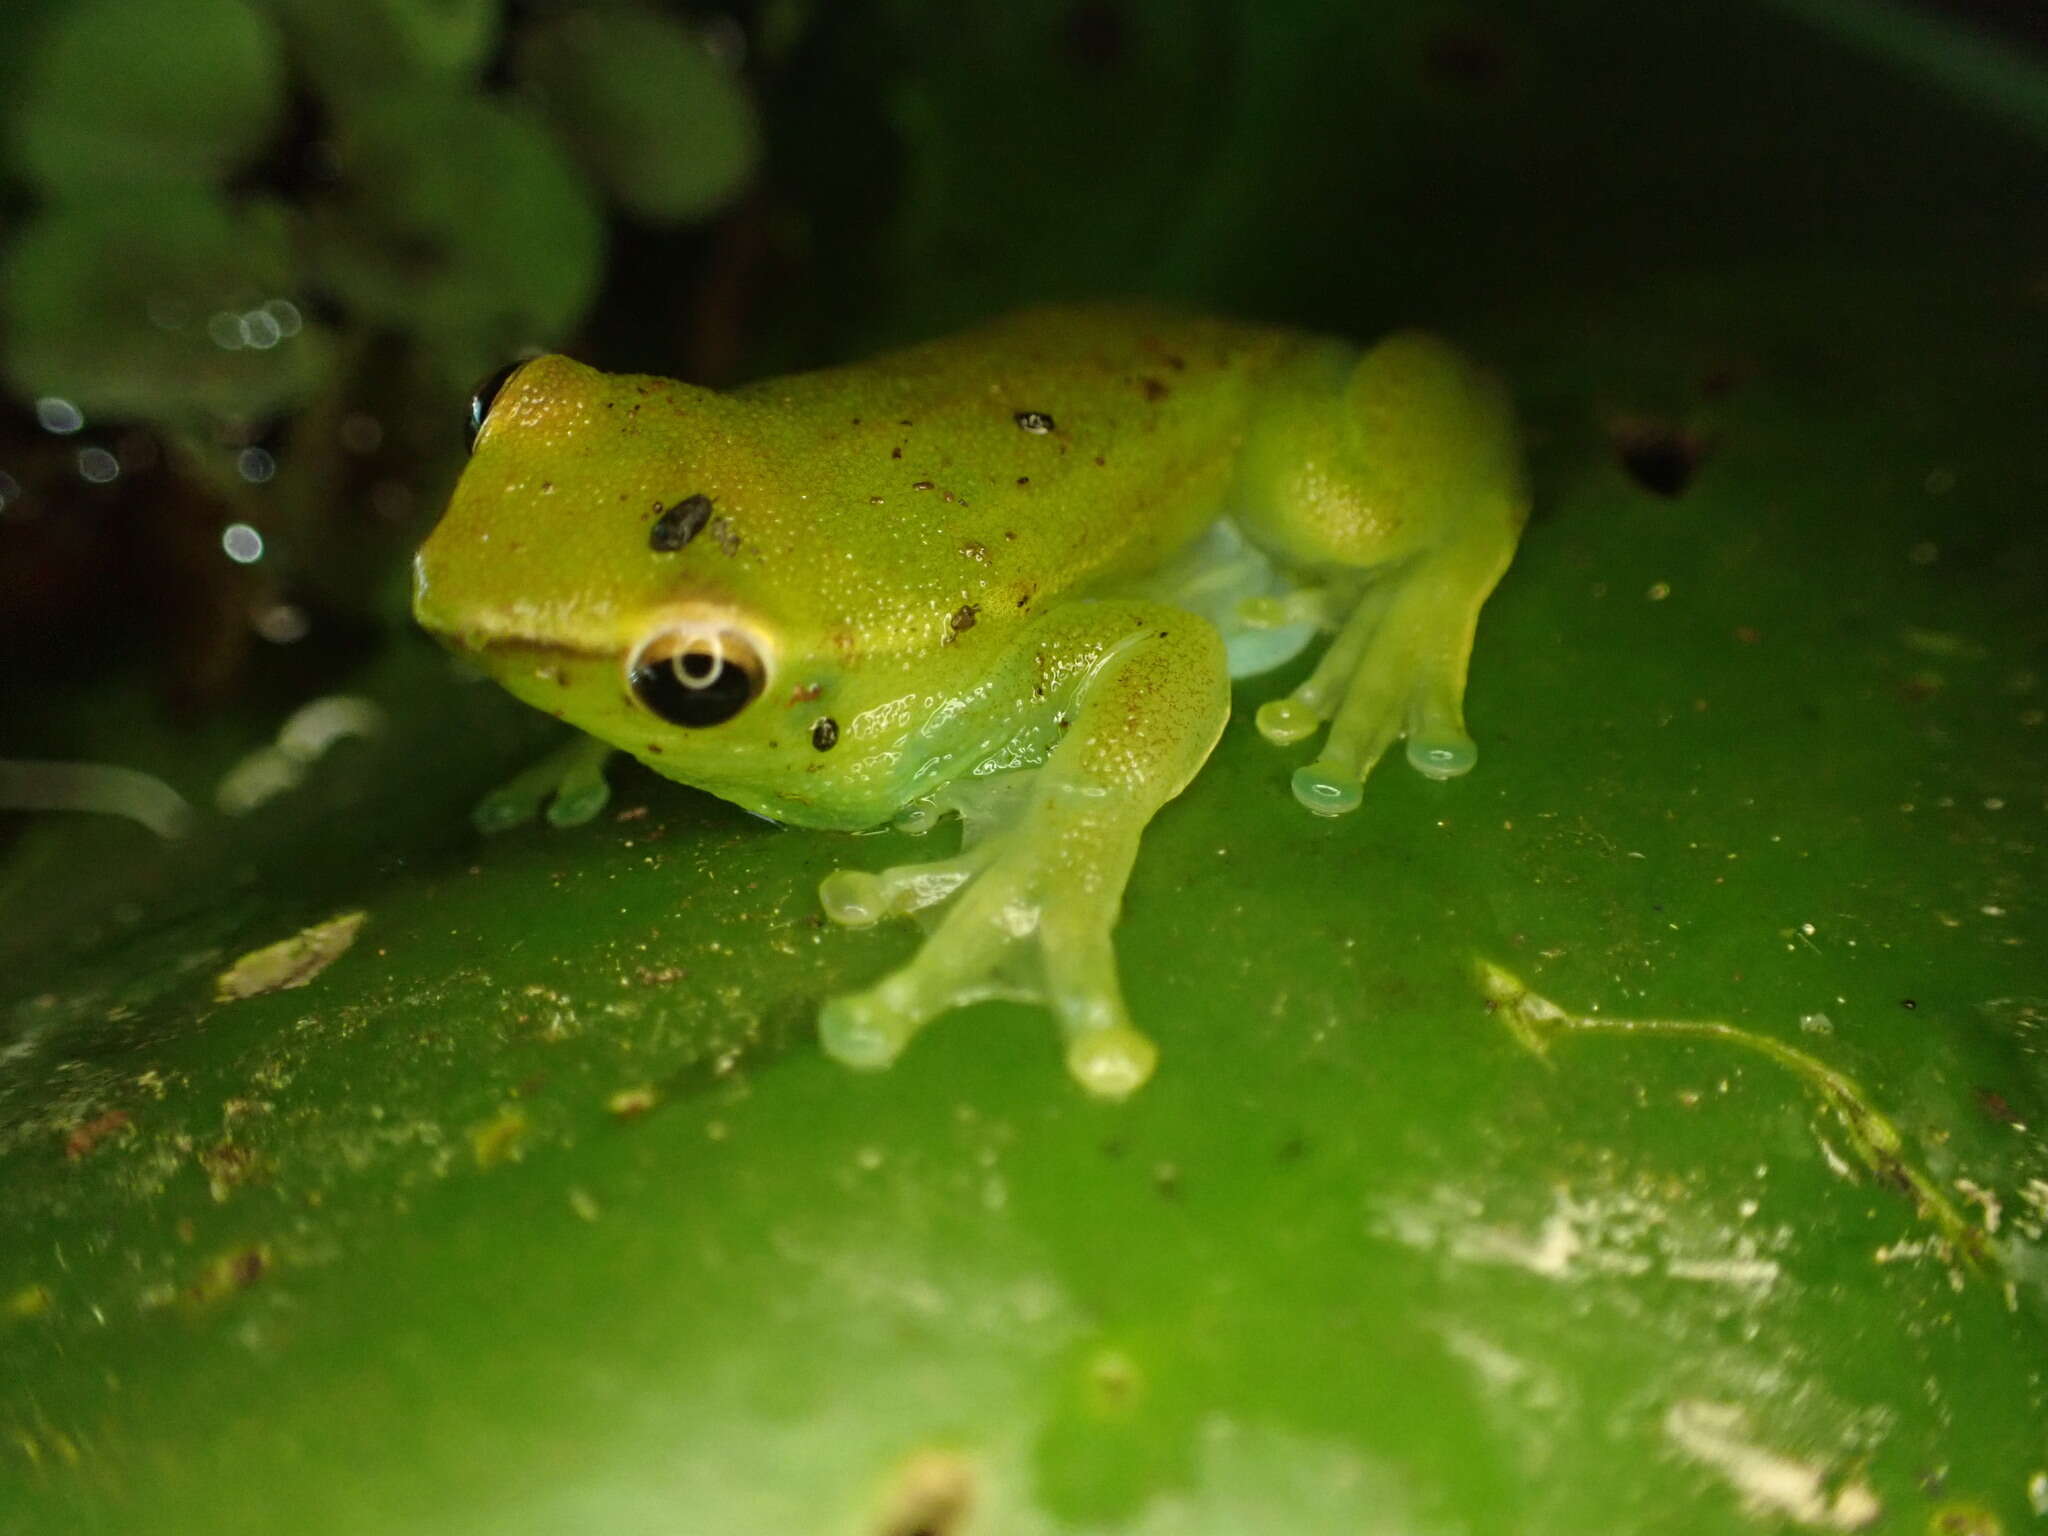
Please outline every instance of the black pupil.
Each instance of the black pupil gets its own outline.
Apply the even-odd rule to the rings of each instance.
[[[694,651],[672,658],[635,667],[630,680],[633,692],[643,706],[667,723],[690,729],[720,724],[736,716],[752,700],[756,691],[753,680],[745,669],[706,652]]]
[[[466,448],[472,451],[495,400],[505,385],[522,364],[515,362],[503,366],[478,385],[470,400],[466,425]]]

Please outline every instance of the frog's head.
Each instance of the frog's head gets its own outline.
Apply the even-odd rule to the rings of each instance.
[[[479,390],[470,412],[471,457],[443,518],[415,559],[414,610],[418,622],[517,696],[677,777],[777,819],[845,825],[875,819],[869,807],[843,804],[854,753],[833,754],[840,731],[824,698],[839,678],[827,646],[812,645],[777,552],[787,533],[772,513],[786,499],[732,401],[664,379],[604,374],[559,356],[543,356],[502,371]]]

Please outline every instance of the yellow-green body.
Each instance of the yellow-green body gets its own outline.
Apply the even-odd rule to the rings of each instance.
[[[826,910],[847,922],[953,901],[919,958],[872,990],[826,1006],[827,1047],[863,1066],[886,1062],[931,1014],[987,994],[1035,996],[1062,1016],[1074,1071],[1099,1092],[1126,1093],[1151,1071],[1152,1047],[1124,1018],[1109,936],[1142,826],[1199,768],[1228,717],[1230,676],[1282,660],[1321,628],[1336,634],[1314,677],[1259,713],[1266,735],[1289,743],[1335,720],[1320,759],[1295,775],[1296,794],[1315,811],[1349,810],[1374,759],[1403,734],[1416,767],[1446,777],[1472,764],[1459,709],[1477,610],[1506,564],[1526,511],[1515,432],[1501,391],[1440,342],[1411,333],[1370,350],[1294,332],[1119,305],[1040,309],[868,362],[715,393],[656,378],[607,376],[555,356],[524,364],[488,402],[469,467],[417,566],[417,616],[517,694],[659,770],[782,822],[850,830],[962,810],[970,830],[956,859],[826,882]],[[741,702],[728,719],[677,725],[660,712],[703,713],[707,676]]]

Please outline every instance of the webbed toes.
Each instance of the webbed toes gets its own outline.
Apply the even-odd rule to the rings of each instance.
[[[1271,700],[1260,706],[1255,716],[1256,727],[1262,736],[1277,745],[1289,745],[1308,738],[1321,728],[1324,720],[1317,712],[1296,697],[1289,696],[1279,699]]]
[[[1129,1096],[1148,1081],[1157,1066],[1158,1048],[1149,1038],[1128,1025],[1079,1034],[1070,1038],[1066,1051],[1066,1064],[1071,1075],[1089,1094],[1116,1101]]]
[[[917,1022],[887,1005],[874,990],[830,999],[821,1007],[818,1024],[820,1043],[827,1054],[852,1069],[868,1071],[880,1070],[891,1066],[917,1029]]]
[[[527,767],[509,781],[484,796],[471,811],[471,823],[484,835],[494,835],[531,822],[545,810],[548,823],[561,830],[586,824],[600,814],[611,797],[603,769],[615,749],[593,738],[579,736]]]
[[[1476,764],[1478,755],[1476,745],[1469,737],[1460,732],[1454,735],[1432,736],[1410,735],[1406,748],[1406,756],[1411,767],[1431,779],[1444,780],[1460,776],[1470,771]]]
[[[476,830],[487,836],[496,835],[532,821],[539,813],[543,796],[525,791],[515,783],[491,792],[480,799],[472,809],[470,819]]]
[[[1361,774],[1340,764],[1320,759],[1297,770],[1291,778],[1291,788],[1297,801],[1317,816],[1334,817],[1356,810],[1362,802],[1363,782]]]

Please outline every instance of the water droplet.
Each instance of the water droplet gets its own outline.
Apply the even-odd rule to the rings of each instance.
[[[231,560],[241,564],[251,564],[261,559],[264,552],[264,542],[259,531],[250,525],[237,522],[224,529],[222,535],[222,548]]]
[[[302,639],[310,632],[310,621],[304,610],[291,603],[274,603],[259,609],[252,615],[252,626],[260,637],[273,644],[292,644]]]
[[[45,430],[54,434],[67,435],[77,432],[85,425],[85,418],[79,408],[69,400],[61,397],[47,396],[38,398],[35,403],[35,411],[39,425]]]
[[[282,338],[282,332],[274,316],[265,309],[257,309],[245,313],[239,317],[240,334],[243,345],[256,350],[266,350],[276,345]]]

